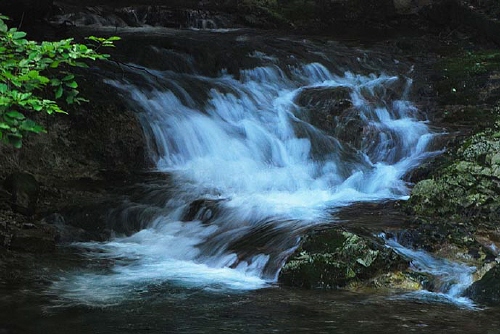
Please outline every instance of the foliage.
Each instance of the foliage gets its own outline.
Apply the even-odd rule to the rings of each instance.
[[[435,88],[438,94],[440,103],[444,105],[456,104],[469,105],[477,104],[477,91],[480,87],[484,87],[488,81],[491,75],[497,75],[500,70],[500,52],[495,50],[489,50],[460,52],[456,53],[449,57],[444,57],[441,61],[436,64],[436,69],[442,76],[436,84]]]
[[[61,106],[62,101],[68,104],[83,102],[87,100],[79,96],[78,84],[75,80],[75,75],[68,70],[72,67],[88,67],[84,60],[106,60],[110,55],[98,53],[99,47],[111,47],[119,37],[102,38],[93,36],[87,38],[89,45],[75,43],[71,38],[53,42],[45,41],[41,43],[25,39],[26,33],[15,28],[8,28],[5,22],[8,18],[0,14],[0,141],[10,144],[17,148],[21,147],[23,137],[28,133],[38,133],[45,132],[44,128],[28,116],[32,112],[42,112],[47,114],[66,113]]]

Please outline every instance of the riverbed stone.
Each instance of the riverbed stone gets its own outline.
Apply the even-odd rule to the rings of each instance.
[[[295,103],[302,108],[304,112],[299,115],[311,124],[320,129],[332,134],[339,123],[339,118],[342,117],[344,112],[352,106],[350,95],[350,91],[347,87],[323,88],[307,88],[300,92],[296,98]]]
[[[354,286],[358,283],[362,282],[366,283],[380,275],[403,270],[408,267],[408,261],[390,249],[384,246],[382,242],[376,238],[354,233],[341,229],[329,229],[311,233],[307,235],[301,245],[289,259],[281,271],[279,277],[279,282],[285,285],[307,288],[344,288],[350,285]]]
[[[488,305],[498,305],[500,302],[500,267],[498,264],[491,269],[479,280],[474,283],[465,291],[465,295],[473,300],[478,303]]]

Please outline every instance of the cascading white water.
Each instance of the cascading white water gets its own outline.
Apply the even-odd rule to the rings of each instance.
[[[166,71],[135,71],[134,75],[143,77],[141,85],[125,80],[106,80],[110,84],[118,88],[137,110],[146,134],[148,147],[159,171],[168,173],[172,180],[169,196],[162,204],[161,214],[149,215],[140,224],[146,228],[128,237],[117,237],[112,242],[83,245],[100,251],[98,256],[118,260],[110,272],[103,274],[83,273],[54,284],[54,289],[77,291],[78,298],[70,294],[65,297],[83,299],[90,303],[114,303],[125,290],[133,290],[135,285],[173,282],[210,288],[253,289],[276,280],[280,266],[297,245],[298,232],[312,224],[322,222],[325,209],[343,206],[353,202],[404,198],[409,194],[403,176],[429,154],[426,148],[433,135],[424,121],[418,119],[416,107],[406,97],[411,81],[395,75],[377,74],[366,76],[347,72],[341,76],[335,74],[318,62],[282,68],[273,58],[256,52],[251,56],[266,59],[266,65],[240,71],[239,78],[223,73],[216,77]],[[303,115],[304,109],[296,103],[299,96],[309,90],[338,89],[347,89],[360,125],[360,146],[345,141],[310,124]],[[186,220],[185,216],[191,204],[196,200],[211,201],[215,206]],[[395,96],[388,97],[396,84],[403,87]],[[88,287],[97,285],[102,292],[97,295]]]
[[[477,268],[461,263],[452,262],[448,260],[437,258],[422,250],[415,250],[404,247],[396,239],[387,239],[386,244],[397,252],[410,259],[412,271],[429,274],[434,277],[436,287],[431,292],[424,290],[410,294],[417,298],[436,300],[440,300],[469,308],[475,308],[474,303],[469,299],[462,296],[463,292],[473,283],[473,274]]]
[[[401,79],[394,76],[358,76],[348,73],[343,77],[334,76],[320,63],[306,65],[298,69],[289,78],[279,67],[265,67],[242,71],[241,78],[237,80],[228,75],[212,78],[197,76],[190,77],[198,86],[207,88],[207,100],[202,106],[196,105],[188,92],[176,84],[177,74],[155,72],[154,74],[177,88],[178,92],[161,91],[159,87],[143,90],[135,86],[114,81],[114,85],[128,92],[143,111],[142,117],[149,134],[149,147],[155,147],[158,170],[171,172],[182,183],[194,183],[201,189],[210,188],[223,197],[251,205],[267,205],[268,214],[285,214],[298,206],[306,210],[304,217],[294,214],[293,218],[311,217],[311,209],[368,199],[397,198],[407,195],[407,189],[402,176],[426,155],[425,148],[432,136],[424,122],[416,120],[416,109],[410,102],[403,100],[385,101],[375,96],[372,90]],[[349,152],[349,147],[295,116],[300,112],[294,100],[301,91],[312,87],[346,87],[350,89],[354,105],[369,130],[378,136],[369,140],[367,152]],[[296,134],[296,126],[309,127],[307,136]],[[320,152],[313,157],[312,146],[319,146]]]

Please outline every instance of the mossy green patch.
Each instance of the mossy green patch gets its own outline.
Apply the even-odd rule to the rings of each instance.
[[[418,215],[431,216],[456,215],[476,220],[494,221],[500,218],[500,139],[499,134],[500,120],[494,126],[469,138],[456,152],[454,161],[447,166],[436,172],[433,178],[424,180],[416,184],[406,206]]]
[[[332,229],[308,235],[300,247],[289,260],[281,271],[279,281],[286,285],[313,288],[319,287],[324,288],[339,288],[351,284],[368,280],[380,274],[407,267],[407,261],[387,247],[383,246],[383,242],[374,237],[365,236],[337,229]]]
[[[484,50],[480,51],[474,51],[464,52],[452,57],[446,57],[441,61],[436,64],[437,73],[441,73],[442,77],[436,84],[436,89],[439,94],[440,103],[444,105],[457,104],[467,105],[470,104],[476,104],[478,98],[477,93],[477,88],[485,85],[489,77],[492,72],[500,71],[500,51],[496,50]]]

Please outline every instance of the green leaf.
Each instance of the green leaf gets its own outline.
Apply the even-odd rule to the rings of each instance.
[[[27,35],[25,32],[21,31],[17,31],[13,33],[13,39],[17,40],[23,38]]]
[[[9,111],[4,114],[13,119],[20,120],[26,119],[25,118],[25,116],[21,113],[17,111]]]
[[[65,83],[66,86],[74,89],[78,87],[78,85],[76,81],[71,81],[73,82]]]
[[[95,36],[90,36],[85,39],[87,39],[91,41],[93,41],[100,42],[104,40],[104,38],[100,38]]]
[[[32,109],[36,111],[40,111],[44,108],[43,107],[39,100],[33,100],[35,101],[31,102],[31,107],[34,108]]]
[[[46,132],[44,128],[40,125],[33,121],[34,120],[27,120],[23,121],[19,127],[19,129],[23,131],[27,131],[37,133]]]
[[[55,94],[55,99],[58,99],[62,97],[63,93],[63,91],[64,91],[62,86],[59,86],[56,91]]]
[[[40,76],[39,71],[34,70],[30,70],[27,75],[29,78],[34,79],[38,78]]]
[[[74,62],[73,65],[74,66],[82,68],[88,68],[88,65],[86,63],[82,62]]]
[[[0,96],[0,108],[4,107],[10,107],[12,104],[13,103],[11,98],[7,96]]]
[[[93,46],[76,43],[71,39],[50,42],[46,41],[40,42],[26,40],[27,33],[14,28],[9,29],[5,22],[8,18],[0,14],[0,141],[9,143],[15,147],[21,147],[24,133],[29,132],[39,133],[45,132],[44,128],[32,120],[26,118],[25,113],[33,111],[40,111],[48,114],[59,113],[67,113],[55,102],[64,98],[67,103],[79,103],[87,100],[78,96],[78,84],[75,80],[75,75],[65,70],[70,66],[88,67],[87,63],[92,60],[103,60],[110,56],[95,51],[99,47],[113,46],[113,42],[121,39],[116,36],[107,38],[93,37],[88,38]],[[54,101],[43,98],[49,84],[53,89],[55,97]],[[66,67],[61,69],[61,65]]]

